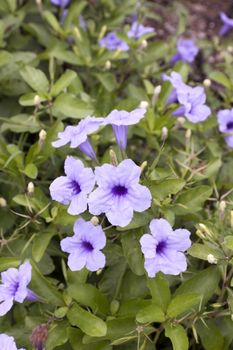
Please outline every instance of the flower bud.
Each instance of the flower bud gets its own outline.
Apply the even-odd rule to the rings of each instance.
[[[160,94],[161,90],[161,85],[159,85],[155,87],[154,90],[154,96],[158,96]]]
[[[179,117],[178,116],[177,121],[180,125],[183,125],[185,123],[186,119],[183,117]]]
[[[38,107],[39,107],[41,100],[39,95],[35,95],[34,100],[35,101],[33,101],[35,106]]]
[[[148,101],[141,101],[139,105],[139,108],[143,108],[147,109],[149,105]]]
[[[214,234],[205,224],[201,223],[199,223],[199,228],[203,235],[204,235],[204,239],[211,239],[215,238],[214,235]]]
[[[197,231],[196,229],[196,233],[198,237],[204,240],[206,239],[206,238],[202,231],[198,229]]]
[[[226,202],[223,200],[221,201],[220,201],[219,205],[220,219],[222,219],[223,221],[224,215],[224,214],[226,206]]]
[[[43,144],[46,138],[47,134],[47,133],[43,128],[39,133],[39,143]]]
[[[33,182],[29,182],[27,187],[27,191],[28,195],[33,195],[34,193],[35,188]]]
[[[99,220],[97,216],[93,216],[90,221],[91,221],[91,223],[95,226],[99,225]]]
[[[167,139],[168,135],[168,131],[167,127],[163,127],[162,130],[162,140],[165,141]]]
[[[209,88],[211,85],[212,84],[210,79],[205,79],[203,82],[204,87]]]
[[[211,264],[217,264],[218,261],[216,257],[212,254],[208,254],[207,257],[207,261]]]
[[[147,161],[145,161],[141,164],[140,169],[141,167],[141,174],[147,166],[148,162],[147,164]]]
[[[119,165],[118,164],[118,162],[116,154],[111,148],[109,152],[111,164],[115,166]]]
[[[191,129],[187,129],[185,135],[185,137],[188,141],[191,137],[192,132]]]
[[[31,343],[36,350],[39,350],[44,349],[44,346],[48,336],[48,325],[46,324],[42,324],[37,326],[33,329],[32,334],[30,338]]]
[[[108,70],[111,68],[111,61],[109,60],[108,59],[105,63],[105,69]]]
[[[112,314],[112,315],[116,314],[119,309],[120,304],[118,300],[113,300],[110,305],[110,310]]]
[[[147,48],[148,44],[147,40],[143,39],[145,40],[142,40],[140,47],[143,49]]]
[[[233,53],[233,46],[229,46],[228,45],[227,50],[229,53]]]
[[[3,208],[7,206],[7,202],[5,198],[1,197],[0,198],[0,208]]]

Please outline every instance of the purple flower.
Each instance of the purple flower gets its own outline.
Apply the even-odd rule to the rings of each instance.
[[[103,122],[104,118],[97,118],[89,116],[81,120],[77,126],[67,126],[63,132],[59,132],[57,141],[52,142],[53,147],[58,148],[69,143],[71,148],[79,147],[80,150],[92,159],[96,159],[95,153],[88,139],[88,135],[96,131]]]
[[[50,0],[50,1],[53,5],[62,6],[60,7],[65,7],[69,4],[70,0]]]
[[[2,283],[0,286],[0,316],[4,315],[10,310],[13,305],[14,301],[21,303],[26,299],[29,300],[36,300],[37,298],[35,294],[29,289],[27,287],[31,280],[31,266],[28,260],[24,262],[24,263],[20,265],[18,269],[14,268],[10,268],[7,270],[1,273],[1,279]]]
[[[105,267],[105,258],[104,254],[100,251],[106,244],[106,238],[101,226],[100,225],[94,226],[90,221],[86,222],[86,221],[80,218],[75,222],[74,227],[74,236],[65,238],[61,242],[61,250],[70,254],[68,258],[68,266],[72,271],[76,271],[80,270],[84,267],[91,271],[96,271],[101,268]]]
[[[50,188],[50,192],[52,199],[57,201],[65,205],[69,204],[68,213],[74,215],[79,214],[83,212],[87,209],[87,196],[92,190],[95,184],[95,178],[93,172],[91,168],[85,168],[82,162],[76,159],[71,156],[67,156],[64,167],[66,176],[61,176],[57,178],[51,183]]]
[[[168,222],[164,219],[153,219],[150,224],[150,228],[151,234],[144,234],[140,240],[141,248],[145,258],[145,265],[144,265],[149,277],[155,277],[156,273],[160,271],[166,274],[177,275],[180,273],[185,271],[187,267],[186,256],[182,253],[186,250],[191,246],[191,242],[189,238],[190,234],[189,230],[183,229],[178,229],[174,231]]]
[[[119,38],[118,38],[116,33],[115,32],[111,32],[101,39],[99,43],[101,47],[105,47],[110,51],[119,50],[124,51],[128,51],[129,49],[129,48],[128,44]]]
[[[172,92],[170,94],[167,100],[167,105],[172,103],[177,102],[177,90],[180,89],[185,89],[187,85],[183,82],[182,77],[179,73],[173,71],[169,77],[167,74],[162,74],[162,76],[163,80],[168,81],[171,83],[174,88]]]
[[[113,110],[105,119],[103,123],[103,125],[112,125],[116,140],[119,148],[125,150],[127,145],[127,140],[128,126],[131,125],[138,123],[144,116],[146,112],[146,108],[138,108],[130,112],[128,112],[124,110]]]
[[[207,119],[211,113],[210,108],[205,104],[206,98],[205,92],[203,87],[196,87],[192,88],[187,85],[184,87],[176,89],[178,102],[182,105],[178,109],[173,112],[173,116],[185,116],[189,121],[193,123],[197,123],[203,121]]]
[[[18,349],[17,349],[15,341],[13,337],[11,336],[6,335],[8,334],[0,334],[0,349],[3,350],[26,350],[22,348]]]
[[[133,22],[130,29],[127,34],[129,38],[138,39],[142,36],[146,34],[155,32],[154,28],[150,27],[147,27],[142,24],[141,24],[136,21],[134,22]]]
[[[180,60],[190,63],[192,63],[194,60],[199,51],[198,47],[196,46],[194,41],[191,39],[179,38],[177,42],[177,52],[173,58],[172,57],[171,63],[174,63]]]
[[[225,138],[226,143],[233,149],[233,109],[230,110],[226,109],[224,110],[220,110],[217,115],[218,123],[219,127],[219,131],[222,133],[232,133],[232,134],[226,135]]]
[[[233,28],[233,19],[229,18],[225,13],[221,12],[220,13],[220,18],[223,23],[222,27],[220,29],[219,34],[220,36],[224,36],[227,32]]]
[[[140,185],[139,182],[141,171],[140,167],[135,164],[131,159],[125,159],[117,167],[109,164],[105,164],[100,167],[96,167],[95,172],[96,180],[99,187],[93,192],[91,194],[88,201],[90,214],[98,215],[105,212],[107,218],[112,225],[118,225],[123,227],[129,224],[133,217],[133,211],[142,212],[149,208],[151,204],[151,194],[147,187]]]

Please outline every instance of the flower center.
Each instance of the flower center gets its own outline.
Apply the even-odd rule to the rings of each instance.
[[[226,127],[227,125],[227,129],[231,129],[229,130],[233,129],[233,121],[232,120],[231,122],[227,123]]]
[[[117,196],[123,196],[127,194],[128,193],[128,189],[125,186],[121,185],[117,185],[112,188],[112,193]]]
[[[165,250],[167,245],[166,241],[161,241],[157,244],[156,249],[156,254],[160,254],[164,253],[164,249]]]
[[[72,180],[71,185],[73,192],[74,195],[76,195],[80,193],[81,192],[81,188],[79,184],[79,183],[74,180]]]
[[[89,252],[93,251],[94,247],[93,246],[90,242],[86,241],[84,241],[82,242],[82,246],[85,250],[85,251]]]
[[[15,296],[16,293],[19,287],[19,282],[13,281],[15,282],[11,284],[8,288],[9,293],[13,296]]]

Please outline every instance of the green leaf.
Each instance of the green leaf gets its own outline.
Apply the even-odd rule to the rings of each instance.
[[[143,265],[143,260],[138,238],[137,237],[134,233],[130,232],[129,233],[125,233],[123,234],[121,239],[124,255],[131,269],[136,275],[140,276],[144,274],[145,273]]]
[[[106,338],[111,340],[115,340],[125,336],[129,335],[129,333],[135,330],[135,319],[133,318],[126,317],[124,318],[120,318],[109,320],[107,322],[107,331]]]
[[[97,337],[102,337],[106,335],[107,331],[107,326],[105,322],[101,319],[87,311],[86,311],[76,304],[74,304],[68,312],[67,315],[68,320],[70,321],[71,325],[79,327],[84,333],[90,336]]]
[[[57,234],[57,232],[55,231],[50,231],[46,232],[43,231],[36,235],[36,236],[34,240],[33,239],[32,250],[32,255],[35,261],[38,262],[41,260],[51,240],[53,236]]]
[[[8,269],[9,268],[14,267],[18,267],[21,261],[19,258],[9,257],[0,257],[0,271],[4,271]]]
[[[199,271],[195,273],[195,275],[188,280],[184,281],[178,289],[176,290],[175,295],[179,295],[187,293],[196,293],[202,296],[202,305],[203,307],[206,303],[212,296],[216,291],[220,280],[220,274],[219,270],[216,266],[212,266],[210,267],[199,272]]]
[[[94,74],[108,92],[112,92],[112,91],[116,90],[117,86],[117,83],[114,75],[110,73],[103,73],[103,72],[99,74]]]
[[[171,340],[173,348],[173,350],[188,350],[189,348],[189,344],[187,335],[184,329],[181,325],[175,325],[173,326],[167,323],[165,325],[165,336],[169,338]]]
[[[30,178],[35,179],[36,179],[36,178],[38,174],[38,170],[36,166],[32,163],[28,163],[30,164],[27,164],[25,168],[22,172],[27,176]]]
[[[63,34],[63,30],[60,24],[56,18],[51,12],[47,11],[43,11],[43,17],[50,25],[54,30],[56,32],[60,34]]]
[[[80,119],[92,114],[93,112],[93,107],[88,103],[83,101],[71,94],[65,93],[60,95],[56,98],[56,99],[53,106],[53,109],[55,113],[62,113],[64,116],[69,117],[76,119]]]
[[[228,237],[227,235],[224,239],[224,242],[223,243],[226,247],[227,248],[231,250],[233,250],[233,236],[228,235]]]
[[[51,328],[49,330],[48,337],[46,343],[46,350],[52,350],[58,346],[60,346],[64,344],[68,341],[68,325],[67,321],[63,321],[56,324],[53,324]]]
[[[68,294],[77,301],[81,304],[87,306],[91,307],[93,312],[95,313],[99,313],[106,314],[109,312],[109,303],[107,299],[97,288],[90,284],[76,283],[74,284],[69,284],[68,287]]]
[[[39,94],[31,92],[32,93],[29,93],[25,94],[20,97],[19,102],[21,106],[35,106],[35,96],[39,96],[41,102],[47,101],[46,100],[46,98],[41,94]]]
[[[165,199],[169,195],[178,193],[185,185],[185,181],[182,179],[164,179],[166,180],[156,181],[157,180],[151,181],[149,183],[149,188],[151,192],[153,197],[157,199],[161,200]]]
[[[147,323],[160,322],[164,322],[165,320],[165,316],[163,311],[157,304],[151,303],[151,304],[145,307],[138,312],[136,316],[136,320],[141,323]]]
[[[41,128],[41,126],[37,119],[34,115],[23,114],[19,114],[15,116],[14,116],[5,120],[7,121],[3,123],[1,127],[1,131],[11,130],[13,132],[18,133],[27,132],[34,133],[38,132]]]
[[[233,87],[233,86],[230,79],[223,73],[219,71],[212,71],[214,72],[210,72],[209,77],[212,81],[213,80],[221,85],[222,85],[228,89],[232,89]]]
[[[180,315],[185,312],[189,311],[191,310],[193,306],[197,306],[201,301],[201,297],[199,294],[195,293],[186,293],[174,296],[168,306],[167,313],[169,317],[176,317]]]
[[[53,86],[51,90],[51,92],[52,96],[56,96],[61,92],[67,88],[77,76],[77,74],[75,71],[71,70],[66,70],[60,77]]]
[[[193,243],[191,247],[188,250],[188,254],[196,258],[197,258],[208,261],[207,260],[207,256],[210,254],[214,255],[217,258],[224,258],[224,256],[222,252],[216,247],[212,245],[213,246],[209,246],[208,243],[201,244],[199,243]]]
[[[161,273],[158,273],[155,278],[151,279],[148,279],[147,284],[151,294],[153,303],[155,303],[159,306],[160,306],[163,311],[166,312],[168,304],[169,304],[171,297],[171,295],[168,281],[163,277]]]
[[[202,344],[205,350],[224,350],[224,339],[220,331],[216,325],[213,320],[207,320],[204,325],[201,321],[197,322],[196,326],[199,337],[200,336]]]
[[[44,72],[40,70],[30,66],[25,66],[24,68],[20,70],[20,74],[24,80],[34,91],[39,92],[47,92],[49,88],[49,82]]]

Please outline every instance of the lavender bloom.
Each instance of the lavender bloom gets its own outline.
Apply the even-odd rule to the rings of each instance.
[[[162,78],[166,81],[166,80],[170,82],[174,88],[172,92],[170,94],[167,100],[167,105],[172,103],[177,102],[177,90],[180,89],[185,89],[185,88],[187,85],[183,82],[182,77],[179,73],[175,72],[172,72],[170,76],[170,78],[168,75],[164,74],[162,74]]]
[[[222,36],[223,36],[229,31],[233,28],[233,19],[229,18],[225,13],[221,12],[220,13],[220,18],[223,23],[222,27],[220,28],[219,35]]]
[[[107,125],[111,124],[113,129],[118,146],[120,149],[125,150],[127,145],[127,140],[128,126],[131,125],[138,123],[144,116],[146,112],[146,108],[138,108],[130,112],[128,112],[124,110],[113,110],[105,119],[103,123],[103,125]]]
[[[101,268],[105,267],[105,258],[104,254],[100,251],[106,244],[106,238],[101,226],[100,225],[94,226],[90,221],[86,222],[86,221],[80,218],[75,222],[74,227],[74,236],[65,238],[61,242],[61,250],[70,254],[68,258],[68,266],[72,271],[76,271],[80,270],[84,267],[91,271],[96,271]]]
[[[10,310],[13,305],[14,301],[21,303],[26,299],[29,300],[36,300],[37,298],[35,294],[29,289],[27,287],[31,280],[31,266],[28,260],[24,262],[24,263],[20,265],[18,269],[14,268],[10,268],[7,270],[1,273],[1,279],[2,283],[0,286],[0,316],[4,315]]]
[[[144,265],[149,277],[155,277],[156,273],[160,271],[166,274],[177,275],[180,273],[185,271],[187,267],[186,256],[182,253],[186,250],[191,246],[191,242],[189,238],[190,234],[189,230],[183,229],[178,229],[174,231],[168,222],[164,219],[153,219],[150,224],[150,228],[151,234],[144,234],[140,240],[141,248],[145,258],[145,263]]]
[[[141,171],[140,167],[135,164],[131,159],[125,159],[117,167],[109,164],[105,164],[100,167],[96,167],[95,172],[96,180],[99,187],[93,192],[91,194],[89,198],[89,211],[94,215],[98,215],[102,213],[106,214],[107,218],[112,225],[118,225],[123,227],[129,224],[133,217],[133,211],[142,212],[149,208],[151,204],[151,194],[147,187],[140,185],[139,182]]]
[[[225,136],[225,140],[228,145],[232,148],[233,148],[233,109],[230,110],[226,109],[218,112],[217,116],[219,128],[219,131],[222,133],[232,133],[232,134]]]
[[[115,32],[111,32],[101,39],[99,43],[101,47],[105,47],[110,51],[119,50],[124,51],[128,51],[129,49],[129,48],[128,44],[119,38],[118,38],[116,33]]]
[[[194,60],[199,51],[198,47],[197,47],[192,39],[179,38],[177,42],[177,52],[173,57],[171,61],[172,65],[173,64],[180,60],[190,63],[192,63]]]
[[[189,121],[193,123],[197,123],[203,121],[207,119],[211,113],[211,112],[210,108],[206,105],[205,106],[206,96],[203,87],[196,87],[192,88],[187,85],[186,84],[186,88],[177,89],[177,97],[178,101],[181,105],[178,109],[173,112],[174,117],[175,116],[182,116],[184,115]]]
[[[150,27],[147,27],[142,24],[141,24],[136,21],[134,22],[133,22],[130,29],[127,34],[129,38],[132,38],[137,40],[142,36],[146,34],[155,32],[154,28]]]
[[[3,350],[26,350],[22,348],[18,349],[17,349],[15,341],[13,337],[11,336],[6,335],[8,334],[0,334],[0,349]]]
[[[84,212],[87,208],[87,196],[92,190],[95,184],[95,178],[93,172],[91,168],[85,168],[82,162],[76,159],[71,156],[67,156],[64,167],[66,176],[61,176],[57,178],[51,183],[50,188],[50,192],[52,199],[57,201],[65,205],[69,204],[68,213],[72,215],[76,215]]]
[[[97,118],[89,116],[81,120],[77,126],[67,126],[63,132],[59,132],[57,141],[52,142],[53,147],[58,148],[67,144],[70,143],[70,147],[73,148],[79,147],[80,150],[92,159],[96,159],[95,153],[88,139],[88,135],[96,131],[103,122],[104,118]]]
[[[50,0],[50,2],[54,5],[60,6],[61,7],[65,7],[69,4],[70,0]]]

